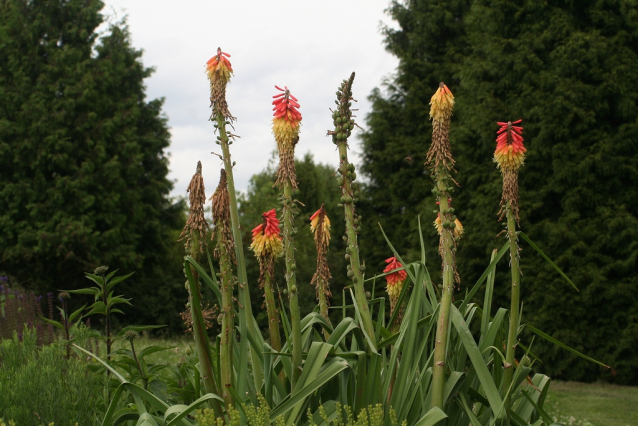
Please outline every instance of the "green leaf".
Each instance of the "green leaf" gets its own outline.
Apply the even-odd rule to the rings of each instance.
[[[111,291],[114,286],[121,282],[125,280],[134,274],[134,272],[123,276],[117,277],[110,281],[107,280],[107,293]]]
[[[187,406],[183,405],[175,406],[170,407],[165,413],[164,418],[166,421],[172,414],[179,414],[165,425],[167,426],[172,426],[176,424],[204,403],[211,400],[219,400],[222,404],[224,403],[223,399],[216,395],[211,393],[209,393],[201,397]]]
[[[519,234],[523,239],[543,257],[562,277],[577,291],[579,292],[579,289],[577,287],[567,276],[544,252],[520,230]]]
[[[112,374],[116,376],[120,382],[124,384],[129,383],[120,373],[100,358],[91,352],[88,351],[75,344],[72,344],[72,346],[78,349],[91,357],[95,359],[109,370]]]
[[[53,320],[51,320],[42,316],[40,316],[41,319],[47,323],[52,325],[57,328],[63,331],[64,331],[65,328],[64,327],[60,322]]]
[[[530,325],[526,324],[525,327],[529,328],[529,329],[540,337],[541,337],[574,354],[584,359],[597,364],[606,368],[610,368],[610,366],[598,361],[583,354],[573,349],[540,330]]]
[[[117,334],[118,338],[119,337],[123,336],[126,332],[131,331],[139,332],[157,329],[162,328],[167,326],[165,325],[132,325],[122,328]]]
[[[106,412],[102,422],[102,426],[105,426],[113,424],[111,421],[119,404],[119,400],[122,394],[125,389],[124,383],[121,383],[117,388],[115,392],[112,396],[112,398],[108,408]]]
[[[101,301],[97,301],[87,309],[89,309],[89,312],[85,315],[84,316],[86,317],[95,314],[99,314],[106,315],[106,307],[105,303]]]
[[[498,262],[509,249],[509,241],[506,242],[498,252],[481,276],[477,281],[470,291],[466,296],[458,310],[464,311],[467,305],[479,289],[482,283],[486,280],[490,273],[492,273]]]
[[[432,426],[436,424],[440,421],[448,417],[441,409],[437,407],[433,407],[413,426]]]
[[[80,314],[79,320],[83,317],[80,315],[85,308],[86,306],[86,304],[80,308],[72,313],[69,317],[69,322],[73,322]]]
[[[213,280],[197,261],[196,261],[190,256],[186,256],[186,262],[190,263],[197,271],[200,277],[209,287],[213,292],[217,298],[219,306],[223,306],[222,301],[222,297],[220,289],[217,280]],[[214,275],[214,269],[212,269],[212,263],[211,265],[211,270]]]
[[[64,290],[68,293],[77,294],[87,294],[96,296],[100,294],[100,290],[99,289],[95,287],[90,287],[92,288],[87,288],[75,290]]]
[[[476,344],[472,335],[462,315],[456,307],[457,306],[451,305],[452,321],[457,331],[459,337],[466,350],[470,360],[487,398],[490,404],[492,411],[498,418],[502,418],[505,414],[505,410],[503,410],[503,402],[500,396],[499,392],[485,363],[482,355]]]
[[[279,415],[285,414],[299,404],[302,405],[305,398],[313,393],[320,387],[336,376],[342,371],[349,367],[348,363],[344,360],[340,358],[331,358],[324,366],[316,377],[312,381],[303,384],[299,390],[292,394],[271,412],[270,417],[273,422]]]

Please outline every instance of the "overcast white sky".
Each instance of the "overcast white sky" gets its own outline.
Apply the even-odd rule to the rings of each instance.
[[[273,85],[287,86],[300,102],[303,117],[300,142],[296,152],[299,157],[310,151],[318,162],[336,164],[338,160],[334,145],[324,136],[332,124],[328,108],[334,106],[335,92],[340,82],[355,70],[356,76],[353,88],[354,98],[358,100],[358,121],[364,127],[364,118],[370,107],[367,97],[374,87],[381,87],[382,79],[394,73],[399,61],[384,50],[381,25],[397,26],[384,12],[391,0],[251,1],[229,0],[224,1],[126,0],[105,0],[104,14],[121,18],[126,15],[134,47],[145,50],[142,59],[145,66],[156,68],[156,72],[146,82],[148,99],[165,97],[164,112],[168,117],[172,135],[169,178],[176,181],[172,195],[184,195],[198,160],[202,161],[206,186],[209,193],[216,186],[221,162],[210,151],[219,152],[209,115],[209,86],[204,71],[206,61],[214,55],[218,46],[230,54],[234,75],[227,91],[228,108],[237,119],[234,132],[242,137],[231,146],[231,154],[236,162],[235,175],[237,190],[245,191],[250,177],[266,167],[275,143],[270,129],[272,96],[277,93]],[[358,140],[350,145],[355,153],[359,152]]]

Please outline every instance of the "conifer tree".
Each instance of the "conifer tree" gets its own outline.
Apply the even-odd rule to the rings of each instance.
[[[181,220],[181,204],[172,205],[168,197],[172,184],[167,178],[168,160],[164,150],[168,147],[170,135],[161,109],[163,100],[145,100],[144,80],[153,72],[142,65],[140,52],[132,47],[127,29],[123,23],[112,25],[107,35],[99,39],[95,29],[105,20],[100,13],[104,3],[96,0],[59,0],[43,1],[5,0],[0,3],[0,186],[0,268],[15,278],[24,286],[37,291],[80,287],[86,284],[83,272],[104,264],[124,272],[137,272],[124,293],[146,307],[135,320],[177,324],[179,307],[170,312],[161,301],[184,292],[176,240]],[[171,266],[171,253],[175,253],[176,261]]]
[[[567,274],[582,291],[575,293],[547,263],[523,242],[521,260],[525,320],[580,351],[611,365],[615,376],[552,345],[535,340],[535,353],[544,361],[540,368],[557,379],[592,380],[602,377],[629,384],[638,380],[638,264],[638,63],[638,28],[635,24],[635,5],[629,1],[593,2],[516,2],[507,0],[456,1],[416,0],[392,3],[389,12],[400,28],[386,30],[386,48],[400,59],[396,75],[387,83],[385,94],[378,90],[371,94],[373,106],[363,138],[363,170],[368,178],[367,203],[363,206],[367,244],[362,244],[366,258],[380,265],[384,258],[382,237],[369,230],[380,221],[396,248],[418,251],[417,214],[431,210],[432,197],[423,198],[431,186],[422,166],[429,141],[427,111],[431,87],[444,80],[457,97],[450,139],[457,162],[457,180],[461,186],[456,199],[464,208],[465,239],[456,256],[462,280],[461,293],[475,282],[489,262],[491,250],[501,243],[495,238],[502,228],[497,219],[501,180],[491,157],[496,122],[505,117],[524,118],[529,154],[525,174],[520,177],[521,227]],[[430,246],[428,256],[430,273],[436,273],[436,231],[424,229]],[[497,295],[506,296],[508,279],[503,270],[497,276]]]

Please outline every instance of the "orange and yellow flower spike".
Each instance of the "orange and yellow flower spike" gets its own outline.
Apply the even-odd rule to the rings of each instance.
[[[322,204],[322,207],[313,214],[310,218],[311,223],[310,228],[311,232],[314,233],[316,242],[318,240],[327,247],[329,245],[330,235],[330,230],[331,226],[330,221],[328,217],[325,213],[325,209]],[[318,233],[317,230],[319,224],[321,229]]]
[[[503,186],[499,221],[505,216],[508,204],[517,221],[519,220],[518,211],[518,173],[520,168],[524,165],[525,153],[527,151],[523,143],[523,136],[522,138],[523,127],[515,124],[519,124],[523,121],[520,119],[513,122],[496,122],[501,127],[497,132],[497,136],[496,141],[497,145],[494,155],[494,159],[501,171],[503,178]]]
[[[227,58],[231,56],[218,47],[217,54],[207,61],[206,66],[206,73],[210,83],[210,95],[211,107],[213,111],[211,118],[215,116],[219,113],[226,119],[233,120],[233,118],[229,111],[225,95],[226,91],[226,85],[230,80],[233,70],[230,62]]]
[[[280,159],[280,164],[277,173],[276,185],[283,186],[284,182],[290,182],[293,188],[297,188],[297,180],[294,165],[294,149],[299,139],[299,133],[302,116],[298,109],[300,106],[297,99],[290,92],[287,87],[281,88],[275,85],[275,88],[283,92],[274,96],[273,109],[272,130],[277,143]]]
[[[387,265],[383,272],[386,273],[391,272],[386,276],[387,284],[386,290],[390,299],[391,315],[396,307],[397,302],[403,287],[403,285],[407,277],[407,272],[403,269],[397,270],[403,266],[394,256],[385,260]]]
[[[263,256],[280,257],[283,253],[283,245],[282,238],[280,234],[279,221],[276,215],[276,210],[274,209],[262,214],[264,223],[260,224],[252,230],[252,243],[250,247],[258,258]]]
[[[433,127],[432,143],[427,154],[427,163],[434,168],[436,174],[441,164],[447,168],[452,167],[455,162],[452,156],[449,140],[449,134],[450,122],[455,101],[452,93],[446,85],[441,82],[438,89],[432,97],[430,103],[430,117],[432,121]]]
[[[330,273],[327,261],[327,250],[329,245],[330,235],[330,221],[325,211],[325,207],[323,204],[310,218],[311,225],[310,229],[314,234],[315,243],[317,252],[317,258],[316,271],[310,283],[316,285],[316,293],[321,315],[330,323],[328,312],[329,302],[329,298],[332,297],[329,286],[329,279],[332,277]],[[324,330],[325,338],[329,339],[329,333]]]
[[[231,64],[228,58],[231,56],[227,53],[220,50],[222,49],[218,47],[217,54],[207,61],[206,66],[206,72],[211,83],[220,80],[224,85],[228,83],[233,72]]]
[[[523,136],[522,138],[523,127],[519,126],[515,126],[515,124],[520,124],[523,120],[518,120],[514,122],[497,122],[500,128],[497,132],[497,146],[494,155],[494,160],[502,170],[508,169],[517,170],[524,165],[525,152],[527,151],[523,143]]]

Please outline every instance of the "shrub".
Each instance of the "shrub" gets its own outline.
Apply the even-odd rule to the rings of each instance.
[[[99,424],[104,400],[103,393],[103,379],[89,372],[84,361],[74,357],[67,360],[64,356],[64,346],[56,344],[39,348],[37,344],[37,334],[33,331],[26,328],[21,341],[15,332],[12,339],[5,339],[0,344],[0,410],[6,421],[10,420],[21,426],[57,424],[57,426],[88,425]]]

